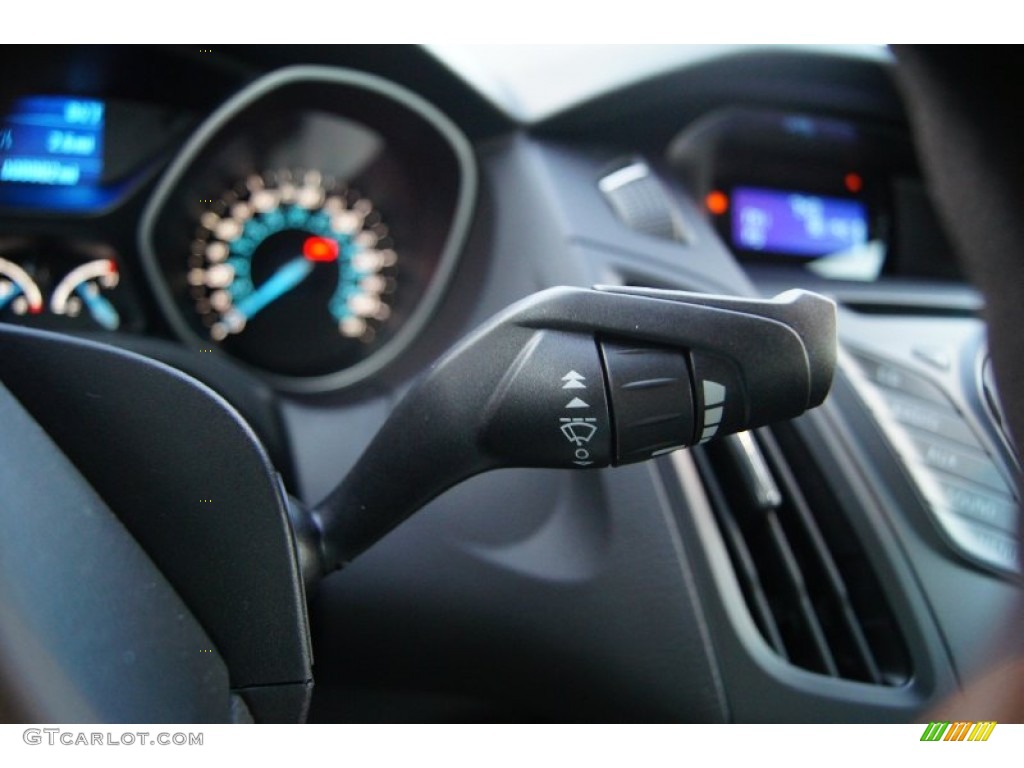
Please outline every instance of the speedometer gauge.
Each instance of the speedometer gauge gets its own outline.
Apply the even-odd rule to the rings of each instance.
[[[385,222],[371,200],[313,170],[303,172],[283,170],[251,175],[219,196],[200,216],[197,234],[192,242],[187,275],[190,297],[211,341],[229,347],[234,354],[271,369],[312,374],[329,371],[345,345],[371,343],[392,314],[389,299],[395,287],[395,270],[398,259]]]
[[[394,373],[421,368],[437,346],[412,344],[434,318],[467,232],[477,185],[472,148],[454,124],[431,105],[396,84],[363,73],[319,67],[295,67],[266,75],[236,94],[201,125],[166,172],[145,211],[140,228],[140,251],[152,288],[173,331],[196,352],[221,353],[283,390],[299,393],[325,392],[360,382],[395,363]]]

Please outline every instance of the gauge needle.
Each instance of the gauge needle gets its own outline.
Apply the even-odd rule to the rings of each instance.
[[[87,307],[92,317],[104,328],[111,331],[116,330],[120,324],[120,318],[116,310],[109,300],[102,296],[95,287],[90,289],[89,284],[83,283],[76,288],[76,292],[80,296]]]
[[[20,288],[15,284],[11,283],[6,286],[0,284],[0,311],[9,303],[21,293]]]
[[[304,280],[314,267],[313,261],[301,256],[288,262],[282,266],[254,292],[237,303],[225,316],[225,320],[230,324],[240,321],[247,320],[271,303],[293,289]]]

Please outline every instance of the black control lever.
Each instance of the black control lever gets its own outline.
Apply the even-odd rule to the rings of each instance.
[[[403,399],[342,484],[296,525],[302,553],[315,559],[311,569],[322,574],[343,566],[440,493],[477,473],[500,467],[548,467],[581,470],[635,462],[716,437],[796,416],[822,403],[831,385],[836,355],[835,306],[825,297],[795,289],[765,301],[667,291],[615,287],[594,289],[556,288],[538,293],[506,309],[447,353]]]

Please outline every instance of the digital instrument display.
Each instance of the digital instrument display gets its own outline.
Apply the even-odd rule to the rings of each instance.
[[[733,246],[739,249],[802,257],[816,257],[859,249],[867,245],[869,240],[869,219],[866,205],[858,200],[781,190],[751,187],[735,187],[732,194],[732,214],[731,235]]]
[[[98,185],[103,170],[105,107],[104,101],[56,96],[31,96],[17,99],[0,119],[0,184],[26,184],[50,187],[88,187]]]

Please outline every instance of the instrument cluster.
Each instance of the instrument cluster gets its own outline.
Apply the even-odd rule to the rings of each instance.
[[[320,392],[338,389],[373,375],[410,345],[436,308],[466,234],[476,191],[476,164],[468,141],[448,118],[416,94],[377,76],[335,67],[294,66],[259,77],[226,98],[213,111],[159,106],[114,92],[59,91],[62,85],[40,81],[37,91],[0,102],[0,292],[0,321],[74,332],[109,331],[173,335],[190,348],[220,354],[286,392]]]
[[[411,341],[435,308],[464,236],[476,182],[468,143],[447,119],[419,97],[379,78],[337,69],[300,67],[279,71],[248,86],[202,124],[163,177],[143,217],[140,244],[143,263],[171,325],[184,341],[222,352],[271,380],[278,388],[293,391],[320,391],[350,384],[379,370]]]

